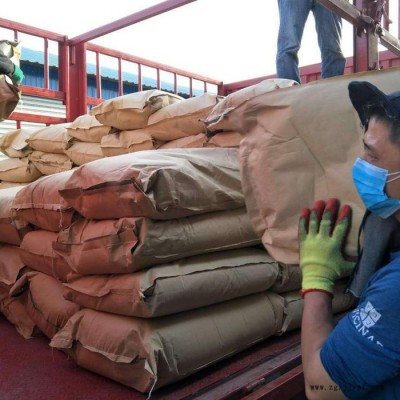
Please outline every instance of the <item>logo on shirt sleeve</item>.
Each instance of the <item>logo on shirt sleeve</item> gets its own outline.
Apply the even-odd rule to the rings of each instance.
[[[362,323],[366,328],[370,328],[376,324],[379,319],[380,319],[381,315],[373,306],[370,302],[367,302],[366,306],[364,308],[360,308],[360,316]]]
[[[381,317],[381,315],[374,307],[371,302],[368,301],[364,307],[359,307],[355,309],[352,313],[351,318],[356,329],[360,333],[368,339],[379,345],[383,347],[382,343],[375,339],[374,335],[369,330],[378,322]]]

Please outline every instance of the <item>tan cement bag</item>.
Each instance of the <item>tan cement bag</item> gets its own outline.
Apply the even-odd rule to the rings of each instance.
[[[112,127],[101,124],[93,115],[86,114],[76,118],[67,128],[68,135],[79,140],[83,142],[89,142],[100,143],[103,136],[107,135],[113,131]]]
[[[241,133],[233,131],[226,131],[215,134],[208,141],[205,147],[229,147],[238,148],[240,147],[240,143],[243,138],[243,136]]]
[[[71,159],[65,154],[51,153],[47,153],[39,151],[33,151],[28,157],[29,159],[35,166],[43,175],[51,175],[60,172],[71,170],[73,166]]]
[[[156,89],[151,90],[142,91],[122,96],[107,100],[95,107],[90,111],[90,115],[95,116],[98,121],[104,125],[110,126],[122,130],[131,130],[143,128],[147,125],[149,116],[158,110],[171,104],[184,100],[179,96]]]
[[[6,120],[9,117],[16,107],[20,99],[21,94],[19,88],[13,85],[11,79],[4,75],[0,75],[0,121]]]
[[[144,129],[137,129],[135,130],[123,131],[116,133],[111,134],[104,136],[101,140],[101,149],[102,153],[106,156],[115,156],[134,152],[138,151],[149,150],[154,150],[153,140],[150,134]]]
[[[117,314],[149,318],[173,314],[214,304],[255,293],[263,292],[271,287],[277,279],[279,272],[279,265],[262,249],[246,248],[213,253],[191,257],[152,268],[145,271],[121,275],[97,275],[73,278],[64,284],[64,297],[84,307]]]
[[[231,131],[236,129],[232,123],[230,114],[238,107],[255,97],[262,94],[282,88],[298,85],[296,81],[285,79],[267,79],[257,84],[239,90],[228,95],[214,107],[204,121],[208,131],[212,132],[225,131]]]
[[[23,304],[19,298],[13,298],[9,296],[9,290],[5,289],[0,286],[0,314],[2,314],[6,317],[8,321],[14,325],[18,333],[22,335],[26,340],[34,336],[40,336],[41,332],[40,331],[28,314]]]
[[[38,169],[29,161],[28,157],[18,159],[20,158],[9,158],[0,160],[0,180],[18,183],[26,183],[35,181],[37,179],[42,175]]]
[[[285,300],[285,315],[281,333],[295,329],[301,328],[301,323],[304,305],[304,301],[298,291],[294,291],[283,294],[282,295]],[[346,281],[342,280],[337,281],[334,291],[334,296],[332,304],[332,309],[334,314],[340,313],[348,310],[355,304],[353,296],[349,293],[344,293],[347,283]]]
[[[298,265],[290,265],[279,263],[280,271],[277,279],[275,283],[270,290],[274,292],[279,294],[301,289],[302,279],[302,272]]]
[[[148,122],[146,129],[155,139],[163,141],[169,141],[205,132],[205,126],[201,119],[204,119],[221,98],[221,97],[214,94],[205,93],[197,97],[193,97],[177,103],[170,105],[159,110],[150,116]]]
[[[158,147],[158,149],[165,149],[186,148],[201,148],[206,147],[207,140],[207,136],[203,133],[199,133],[199,134],[181,138],[169,141],[165,143]]]
[[[28,129],[18,129],[10,131],[0,136],[0,151],[7,156],[11,158],[22,158],[28,156],[32,151],[31,147],[28,145],[27,141],[33,132],[35,132],[35,129]]]
[[[44,230],[35,230],[26,234],[20,245],[19,250],[20,258],[25,265],[36,271],[38,271],[58,279],[63,282],[67,281],[68,275],[72,273],[72,270],[63,258],[53,251],[52,246],[57,237],[57,233]]]
[[[298,220],[301,209],[306,206],[311,207],[314,200],[335,197],[350,205],[353,210],[352,227],[345,252],[352,257],[356,255],[358,229],[365,209],[352,182],[352,167],[355,159],[362,154],[362,133],[359,119],[349,99],[347,86],[350,80],[366,80],[376,85],[385,92],[390,92],[400,89],[400,70],[393,68],[388,70],[332,78],[284,89],[278,90],[255,97],[236,109],[230,116],[236,119],[238,127],[245,135],[240,147],[241,161],[241,173],[247,208],[256,231],[260,236],[269,253],[278,261],[290,264],[298,263],[298,247],[297,232]]]
[[[183,378],[275,334],[281,327],[283,312],[282,298],[278,295],[262,293],[195,310],[149,320],[115,315],[87,309],[77,312],[51,341],[50,346],[66,351],[80,366],[124,384],[142,392],[147,392]]]
[[[75,165],[82,165],[92,161],[102,159],[104,155],[101,148],[99,143],[79,142],[75,142],[72,146],[65,150],[65,154],[72,160]]]
[[[35,131],[30,137],[27,141],[30,146],[35,150],[41,151],[49,153],[55,153],[64,154],[64,150],[71,146],[72,138],[68,134],[67,129],[70,123],[65,123],[63,124],[57,124],[48,126]]]
[[[45,274],[38,272],[29,272],[22,275],[11,289],[9,294],[13,297],[18,296],[25,306],[28,314],[44,335],[51,339],[65,324],[71,316],[81,309],[77,304],[66,300],[62,295],[62,284],[57,280]]]
[[[0,242],[18,246],[25,234],[33,228],[25,221],[13,218],[12,204],[17,193],[21,190],[23,186],[13,186],[4,189],[0,188]]]
[[[83,165],[75,171],[60,193],[67,203],[87,219],[110,219],[143,216],[160,219],[170,219],[208,212],[242,207],[244,202],[240,177],[238,154],[237,149],[170,149],[164,150],[145,151],[102,159]]]
[[[26,185],[29,183],[21,183],[5,181],[0,181],[0,189],[4,189],[14,187],[21,187]]]
[[[75,170],[70,170],[47,176],[44,176],[32,183],[23,187],[16,195],[12,204],[13,216],[14,218],[26,221],[42,229],[56,232],[67,227],[72,223],[75,211],[67,205],[65,201],[59,194],[59,190],[64,188],[65,184]]]
[[[146,218],[122,218],[118,220],[78,220],[69,227],[59,233],[53,245],[54,250],[66,261],[75,272],[82,275],[93,274],[105,274],[128,273],[166,262],[194,255],[256,245],[260,243],[254,232],[244,207],[233,210],[223,211],[170,220],[153,220]]]
[[[0,245],[0,286],[5,289],[10,289],[14,285],[18,278],[22,273],[25,266],[21,259],[19,254],[19,250],[17,246],[5,245]]]

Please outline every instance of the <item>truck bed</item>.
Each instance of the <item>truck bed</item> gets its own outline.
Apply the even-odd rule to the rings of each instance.
[[[263,399],[296,400],[305,399],[302,368],[300,354],[300,331],[296,330],[279,337],[273,337],[229,358],[211,366],[181,381],[158,390],[151,395],[152,400],[187,400],[191,399],[202,400],[237,399],[254,400]],[[17,333],[13,325],[0,315],[0,400],[13,400],[24,398],[31,400],[55,399],[60,400],[105,400],[116,399],[145,400],[148,396],[79,367],[62,352],[48,347],[49,339],[44,337],[25,339]]]

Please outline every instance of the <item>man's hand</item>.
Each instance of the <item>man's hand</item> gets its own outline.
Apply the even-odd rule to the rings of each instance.
[[[0,74],[3,74],[8,76],[12,79],[13,83],[17,85],[21,82],[24,77],[22,70],[10,60],[7,56],[0,52]]]
[[[11,76],[13,83],[19,85],[22,80],[23,80],[24,76],[23,72],[22,71],[19,66],[15,65],[14,71]]]
[[[302,270],[302,287],[301,294],[303,295],[307,292],[317,290],[333,294],[334,284],[335,280],[349,275],[353,269],[355,264],[344,259],[342,251],[351,223],[351,208],[347,205],[343,206],[338,217],[336,219],[339,203],[337,199],[329,199],[326,204],[321,200],[315,202],[312,210],[306,208],[302,210],[299,223],[300,266]]]

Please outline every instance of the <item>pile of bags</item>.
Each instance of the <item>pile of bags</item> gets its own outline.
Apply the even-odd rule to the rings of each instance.
[[[256,144],[255,122],[266,127],[265,109],[252,104],[258,98],[269,105],[270,96],[281,96],[277,108],[287,101],[287,112],[299,102],[295,93],[308,87],[294,86],[292,81],[272,80],[232,94],[223,99],[212,96],[184,100],[168,94],[151,97],[144,92],[145,106],[141,108],[130,98],[120,98],[105,102],[80,119],[68,125],[49,127],[29,135],[17,146],[14,140],[8,141],[8,148],[25,152],[15,157],[38,169],[44,175],[23,184],[8,180],[0,190],[0,310],[26,338],[42,333],[49,338],[50,346],[62,350],[79,365],[143,392],[148,392],[180,379],[263,340],[300,326],[303,303],[298,293],[301,277],[296,250],[288,233],[287,258],[281,242],[266,241],[265,221],[275,210],[266,211],[273,197],[280,195],[280,210],[297,201],[296,212],[305,205],[293,198],[285,180],[274,181],[271,164],[283,156],[278,151],[284,140],[279,141],[265,160],[258,155],[270,144]],[[72,162],[71,168],[60,158],[55,163],[53,173],[31,157],[35,151],[51,154],[67,155]],[[334,299],[334,311],[339,312],[352,307],[352,297],[343,294],[344,282],[338,282]],[[72,149],[78,142],[83,148],[93,142],[102,153],[91,150],[89,159],[72,158]],[[54,129],[52,136],[59,145],[35,150],[47,129]],[[274,169],[277,176],[284,171],[296,174],[290,165],[298,156],[293,153],[283,168]],[[193,148],[171,148],[182,139],[202,144]],[[286,219],[277,220],[275,215],[274,234],[283,235]],[[261,173],[259,163],[269,175]],[[351,162],[343,155],[343,162]],[[257,212],[267,214],[259,218]],[[248,151],[251,142],[253,152]]]

